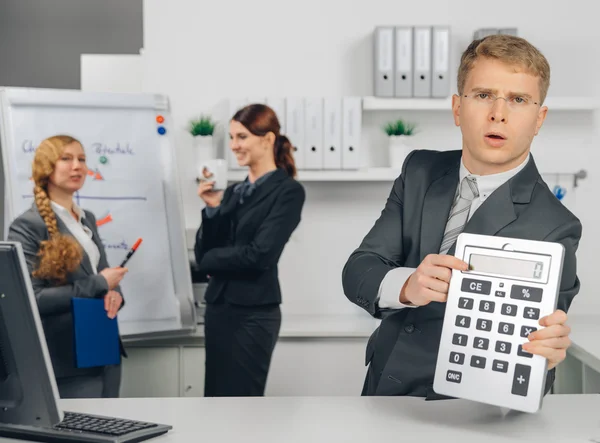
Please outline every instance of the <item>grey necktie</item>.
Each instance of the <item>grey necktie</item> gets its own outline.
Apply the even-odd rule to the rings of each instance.
[[[460,184],[460,190],[456,197],[450,212],[440,249],[440,254],[446,254],[456,240],[458,236],[463,230],[467,222],[470,209],[473,199],[479,196],[476,178],[472,177],[465,177]]]

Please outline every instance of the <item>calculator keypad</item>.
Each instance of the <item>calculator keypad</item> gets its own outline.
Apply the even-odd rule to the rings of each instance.
[[[452,343],[456,348],[449,354],[449,365],[458,367],[467,365],[473,368],[493,371],[497,373],[506,374],[512,369],[512,386],[511,391],[513,395],[527,396],[531,366],[526,364],[533,355],[524,351],[521,345],[513,346],[512,337],[526,338],[537,329],[533,322],[529,325],[527,320],[538,320],[540,316],[540,309],[532,306],[525,306],[509,302],[513,300],[523,302],[540,303],[542,299],[542,289],[521,285],[513,285],[502,282],[492,285],[492,281],[470,278],[463,278],[461,285],[462,294],[457,301],[459,310],[469,315],[457,315],[455,319],[455,327],[464,329],[465,333],[453,333]],[[461,383],[464,373],[450,368],[446,374],[446,381],[454,383]],[[516,353],[524,362],[512,364],[505,358]],[[498,311],[504,321],[493,320],[487,316]],[[496,332],[507,339],[498,339]]]

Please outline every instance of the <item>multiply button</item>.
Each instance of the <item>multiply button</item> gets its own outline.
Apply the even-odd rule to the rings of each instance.
[[[524,318],[533,319],[539,319],[540,311],[540,309],[536,308],[525,308],[524,311],[523,316]]]
[[[513,299],[523,300],[533,302],[541,302],[542,298],[542,289],[540,288],[530,287],[517,285],[513,285],[511,291],[510,297]]]
[[[520,336],[523,337],[528,337],[530,333],[531,333],[537,330],[537,328],[529,326],[522,326]]]
[[[512,394],[522,396],[527,396],[531,368],[532,367],[520,364],[516,364],[513,378],[512,389]]]
[[[489,295],[491,291],[491,283],[490,281],[471,279],[466,278],[462,280],[461,287],[461,291],[463,292],[476,293],[480,294]]]

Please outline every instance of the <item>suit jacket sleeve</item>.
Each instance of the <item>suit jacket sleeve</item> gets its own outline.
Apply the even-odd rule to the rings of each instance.
[[[21,218],[14,221],[10,227],[7,239],[11,241],[16,241],[21,243],[30,275],[40,314],[43,317],[68,312],[71,308],[71,298],[76,297],[97,297],[105,295],[108,290],[107,282],[102,275],[94,275],[83,279],[79,279],[70,284],[59,286],[51,286],[48,281],[35,278],[30,274],[36,269],[38,262],[37,252],[38,253],[41,241],[46,239],[47,235],[45,225],[37,227],[35,222]]]
[[[582,233],[582,226],[578,219],[574,217],[567,222],[563,224],[550,233],[544,240],[547,241],[561,243],[565,248],[559,295],[557,305],[557,309],[567,312],[574,298],[578,293],[580,289],[580,282],[577,273],[576,253]],[[555,368],[548,372],[545,387],[545,394],[549,393],[555,379]]]
[[[194,252],[196,264],[200,264],[205,254],[213,248],[225,246],[228,238],[231,221],[229,216],[224,213],[223,209],[231,197],[231,187],[226,191],[221,204],[219,210],[209,215],[205,209],[202,210],[202,221],[201,226],[197,230],[194,248]]]
[[[271,210],[258,229],[253,241],[247,245],[218,247],[210,249],[203,255],[198,263],[199,269],[209,275],[224,272],[262,271],[275,266],[289,238],[300,222],[302,209],[305,199],[305,192],[302,186],[294,182],[294,186],[290,186],[283,190],[276,200]]]
[[[381,317],[381,310],[377,303],[378,293],[383,279],[390,270],[403,266],[405,261],[402,236],[404,191],[404,183],[407,165],[415,151],[407,157],[404,163],[401,175],[396,179],[389,195],[382,213],[357,249],[351,254],[342,271],[342,284],[345,295],[352,302],[363,308],[373,316],[377,318]],[[399,297],[400,287],[398,291]]]

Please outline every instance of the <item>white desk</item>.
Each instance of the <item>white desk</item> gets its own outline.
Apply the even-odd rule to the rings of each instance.
[[[63,400],[62,405],[70,410],[171,424],[175,428],[167,434],[148,441],[157,443],[224,442],[290,443],[341,442],[446,442],[479,443],[524,441],[531,443],[600,441],[600,395],[552,395],[546,397],[543,409],[537,414],[518,413],[476,403],[454,400],[427,402],[419,398],[397,397],[329,397],[201,398],[82,400]]]
[[[570,336],[572,344],[568,351],[567,359],[558,366],[555,387],[555,393],[600,393],[600,315],[578,315],[569,315],[568,323],[571,328]]]

